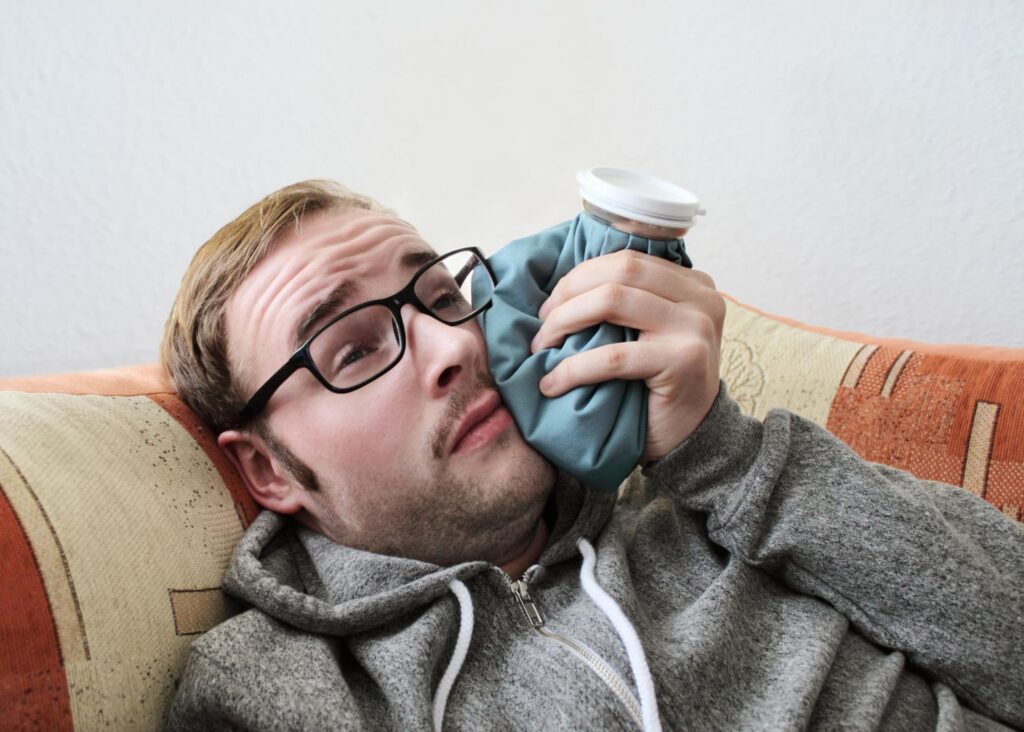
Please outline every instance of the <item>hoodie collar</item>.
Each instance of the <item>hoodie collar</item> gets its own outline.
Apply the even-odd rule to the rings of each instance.
[[[363,551],[340,545],[284,516],[264,510],[251,525],[237,547],[223,584],[225,590],[276,618],[312,632],[342,635],[373,628],[446,594],[451,580],[464,580],[493,567],[489,562],[476,561],[445,567],[423,561]],[[567,474],[559,473],[553,492],[554,526],[538,563],[549,566],[578,556],[577,539],[595,540],[611,516],[616,494],[587,490]]]

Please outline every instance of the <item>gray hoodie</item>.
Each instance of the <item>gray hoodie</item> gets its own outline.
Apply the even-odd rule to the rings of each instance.
[[[616,495],[596,493],[561,475],[549,506],[551,537],[538,562],[516,583],[490,563],[476,561],[448,567],[345,548],[274,513],[262,513],[239,542],[223,587],[253,607],[196,640],[169,717],[169,729],[354,730],[472,730],[1003,729],[996,721],[1024,727],[1024,528],[968,492],[863,461],[819,426],[785,411],[772,411],[763,423],[743,416],[724,389],[699,430],[658,464],[632,476]]]

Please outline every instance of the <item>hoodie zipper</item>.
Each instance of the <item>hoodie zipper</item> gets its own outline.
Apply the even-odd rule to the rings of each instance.
[[[545,626],[544,617],[530,595],[526,579],[514,580],[506,574],[506,579],[513,595],[525,614],[532,628],[541,636],[558,642],[567,648],[599,676],[624,705],[638,726],[642,729],[643,725],[641,711],[639,704],[622,679],[597,653],[582,643],[570,637],[548,630]]]

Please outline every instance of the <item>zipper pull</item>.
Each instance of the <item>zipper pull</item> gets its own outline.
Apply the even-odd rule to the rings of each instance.
[[[510,589],[526,615],[532,627],[538,629],[544,626],[544,620],[537,606],[532,599],[529,593],[527,583],[522,580],[516,580],[509,583]]]

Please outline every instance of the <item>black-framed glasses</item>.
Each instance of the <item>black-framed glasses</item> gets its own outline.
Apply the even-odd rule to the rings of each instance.
[[[235,426],[240,427],[262,411],[275,391],[298,369],[307,368],[327,390],[337,393],[352,392],[381,377],[401,360],[406,350],[406,334],[400,308],[406,303],[448,325],[455,326],[468,321],[490,307],[496,278],[479,248],[468,247],[449,252],[428,262],[418,269],[405,287],[391,296],[362,303],[333,317],[304,342],[292,355],[254,394],[235,420]]]

